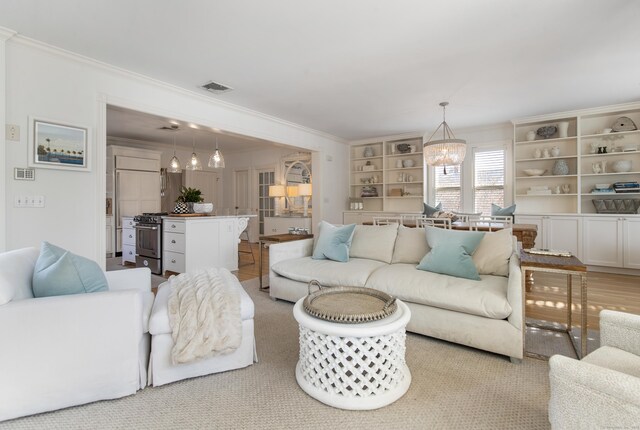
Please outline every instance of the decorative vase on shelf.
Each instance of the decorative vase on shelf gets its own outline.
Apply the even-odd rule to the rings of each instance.
[[[533,141],[535,140],[536,132],[532,130],[528,132],[527,132],[525,137],[527,141]]]
[[[550,153],[548,149],[549,148],[544,148],[543,151],[542,156],[543,154],[543,158],[548,158],[550,157]]]
[[[560,149],[556,146],[554,146],[551,150],[550,152],[552,157],[558,157],[560,154]]]
[[[566,160],[557,160],[554,164],[552,171],[553,176],[554,175],[568,175],[569,173],[569,168],[567,163]]]
[[[562,121],[557,124],[558,137],[560,138],[564,138],[568,137],[568,130],[569,122],[565,121]]]
[[[368,147],[365,147],[363,154],[364,157],[373,157],[374,155],[374,151],[372,147],[370,146],[366,146]]]
[[[541,158],[542,156],[542,152],[540,148],[536,148],[533,154],[534,158]]]

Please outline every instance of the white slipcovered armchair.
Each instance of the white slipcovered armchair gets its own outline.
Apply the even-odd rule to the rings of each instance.
[[[640,315],[605,310],[600,313],[601,347],[586,356],[580,361],[558,355],[550,358],[550,380],[551,396],[549,404],[549,419],[553,429],[637,428],[640,423]]]
[[[149,269],[144,268],[110,272],[105,273],[110,291],[82,294],[34,298],[31,286],[34,267],[40,252],[35,248],[25,248],[0,254],[0,421],[105,399],[111,399],[133,394],[145,385],[149,353],[148,319],[153,302]]]

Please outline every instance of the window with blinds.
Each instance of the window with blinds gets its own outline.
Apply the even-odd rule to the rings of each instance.
[[[434,167],[435,189],[435,204],[442,203],[442,207],[444,211],[460,211],[461,205],[461,166],[447,166],[447,175],[444,174],[444,170],[442,166]]]
[[[474,208],[474,212],[481,212],[485,215],[491,215],[491,204],[493,203],[504,208],[505,163],[505,149],[492,149],[475,152],[474,159],[474,190],[473,194]]]

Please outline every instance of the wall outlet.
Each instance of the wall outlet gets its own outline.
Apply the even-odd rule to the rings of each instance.
[[[6,140],[13,141],[20,141],[20,128],[18,125],[12,124],[6,124],[6,131],[5,136]]]
[[[14,207],[33,208],[45,208],[45,196],[35,196],[15,195],[14,198]]]

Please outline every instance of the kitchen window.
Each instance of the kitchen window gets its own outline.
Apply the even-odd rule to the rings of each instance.
[[[491,203],[504,207],[505,195],[505,149],[485,148],[480,149],[476,148],[474,152],[474,175],[473,194],[474,212],[481,212],[485,215],[491,215]]]
[[[461,211],[461,176],[462,166],[447,166],[447,173],[445,176],[443,166],[436,166],[434,170],[435,198],[435,204],[441,203],[444,211]]]

